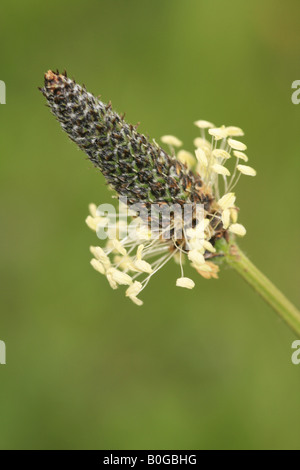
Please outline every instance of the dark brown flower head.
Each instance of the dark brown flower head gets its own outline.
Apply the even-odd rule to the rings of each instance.
[[[74,142],[85,152],[96,167],[100,169],[107,181],[116,191],[121,196],[126,196],[129,203],[147,203],[159,202],[171,204],[178,203],[204,203],[208,207],[211,202],[211,197],[203,192],[201,178],[192,172],[182,163],[169,155],[155,142],[151,142],[142,134],[138,133],[135,126],[126,123],[122,117],[112,110],[111,104],[104,104],[85,89],[63,74],[55,73],[50,70],[45,74],[45,84],[41,91],[46,98],[52,112],[60,123],[63,129]]]

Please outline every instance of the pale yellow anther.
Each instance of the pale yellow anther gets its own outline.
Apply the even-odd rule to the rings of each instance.
[[[203,177],[206,175],[207,168],[202,165],[201,163],[197,163],[196,170],[195,169],[196,173],[197,173]]]
[[[230,126],[226,127],[227,136],[231,137],[238,136],[244,136],[244,132],[241,128],[234,126]]]
[[[230,212],[231,220],[233,224],[237,223],[238,217],[238,210],[235,208],[230,208]]]
[[[204,120],[198,120],[194,122],[194,124],[195,126],[201,129],[214,128],[215,126],[214,124],[208,121]]]
[[[107,256],[101,247],[90,246],[90,252],[98,259],[103,256]]]
[[[192,153],[189,152],[185,150],[180,150],[177,154],[177,158],[181,163],[186,164],[188,168],[192,168],[193,167],[195,163],[195,159]]]
[[[94,269],[102,274],[105,274],[105,268],[103,264],[98,260],[94,258],[92,259],[91,259],[90,263]]]
[[[212,253],[215,253],[216,251],[215,247],[208,241],[207,240],[203,240],[203,246],[205,249],[206,250]]]
[[[122,257],[120,256],[115,256],[114,260],[117,267],[121,269],[123,271],[128,272],[126,271],[131,271],[138,272],[138,271],[135,267],[131,257],[127,255]]]
[[[141,260],[142,258],[142,254],[144,247],[144,245],[142,244],[138,246],[136,255],[138,260]]]
[[[113,239],[112,241],[112,245],[114,249],[124,256],[128,253],[122,244],[118,239]]]
[[[189,289],[193,289],[195,285],[194,281],[192,279],[185,277],[181,277],[176,280],[176,285],[177,287],[181,287]]]
[[[188,238],[192,238],[196,237],[196,232],[195,228],[189,227],[190,228],[186,229],[186,234]]]
[[[220,149],[215,149],[214,151],[213,149],[212,155],[216,158],[218,158],[227,160],[232,157],[231,156],[227,151]]]
[[[183,144],[181,140],[180,140],[176,137],[172,135],[165,135],[161,137],[161,141],[165,144],[169,145],[173,147],[181,147]]]
[[[107,225],[108,221],[109,220],[105,217],[93,217],[89,215],[86,219],[85,221],[89,228],[90,228],[95,231],[96,231],[99,226],[103,226],[104,227]]]
[[[230,209],[225,209],[222,213],[222,221],[224,229],[227,229],[229,227],[230,223]]]
[[[144,272],[151,274],[153,271],[150,264],[144,260],[139,260],[139,259],[134,262],[134,265],[139,271]]]
[[[246,162],[248,161],[248,159],[247,155],[243,152],[237,151],[233,151],[234,156],[239,159],[241,159]]]
[[[121,257],[118,253],[118,255],[115,255],[113,259],[114,260],[114,264],[117,265],[118,263],[118,267],[122,267],[120,265],[121,262],[122,264],[122,260],[126,258],[122,256]],[[122,270],[124,269],[122,268],[121,268]]]
[[[91,245],[90,250],[94,257],[98,259],[103,264],[106,269],[111,266],[110,260],[109,258],[101,247],[96,247],[92,246]]]
[[[246,150],[247,148],[247,146],[243,143],[239,141],[229,138],[227,141],[231,148],[238,151],[242,151],[242,152]]]
[[[218,205],[224,210],[228,209],[234,206],[236,199],[235,193],[227,193],[218,201]]]
[[[206,155],[204,150],[200,148],[197,148],[195,152],[197,160],[205,167],[209,166],[208,165],[208,163]]]
[[[205,230],[207,229],[210,224],[210,219],[206,218],[207,219],[201,219],[196,226],[194,230],[195,230],[195,236],[198,238],[203,238]]]
[[[108,238],[105,246],[105,249],[110,252],[114,249],[113,243],[113,239]],[[91,247],[90,248],[91,250]]]
[[[135,296],[129,296],[130,300],[134,303],[139,306],[142,306],[143,305],[143,301]]]
[[[188,256],[189,260],[193,263],[198,266],[200,266],[205,263],[205,260],[203,254],[202,254],[197,250],[193,249],[188,252]]]
[[[116,281],[112,278],[112,274],[109,272],[107,272],[106,275],[106,277],[109,283],[111,288],[113,289],[117,289],[118,287],[118,285]]]
[[[129,285],[133,282],[132,281],[131,277],[127,274],[115,268],[109,268],[111,269],[107,270],[107,276],[111,276],[111,279],[120,285]]]
[[[237,235],[242,237],[246,235],[246,230],[244,226],[236,223],[237,224],[233,224],[229,227],[229,231]]]
[[[190,250],[195,250],[200,253],[204,255],[205,249],[203,245],[204,239],[193,238],[188,240],[188,246]]]
[[[217,140],[223,139],[227,137],[227,134],[225,126],[222,126],[218,128],[213,128],[208,130],[208,133],[211,135]]]
[[[212,164],[212,169],[215,173],[226,176],[230,176],[230,173],[228,169],[223,166],[219,164],[214,164],[213,166]]]
[[[98,230],[97,229],[97,224],[95,220],[95,218],[90,215],[85,219],[85,221],[88,227],[94,231]]]
[[[126,296],[131,297],[129,296],[134,296],[138,295],[138,294],[142,288],[142,284],[140,282],[136,281],[135,281],[127,288],[126,292]]]
[[[97,208],[96,204],[92,203],[90,204],[89,205],[89,211],[92,217],[96,217],[97,215]]]
[[[238,165],[237,168],[242,174],[250,176],[256,176],[256,170],[249,166],[243,165]]]
[[[210,219],[203,219],[198,222],[198,224],[193,228],[191,227],[187,229],[186,230],[185,232],[188,239],[193,240],[199,240],[204,239],[205,234],[205,230],[206,230],[210,223]]]

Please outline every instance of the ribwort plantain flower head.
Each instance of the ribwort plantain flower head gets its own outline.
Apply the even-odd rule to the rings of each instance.
[[[92,246],[90,250],[93,256],[91,264],[95,270],[105,275],[110,285],[114,289],[121,285],[127,286],[126,295],[139,306],[142,302],[138,296],[154,274],[172,259],[179,265],[179,276],[176,281],[177,286],[192,289],[195,285],[193,280],[184,276],[184,263],[187,259],[200,275],[206,279],[217,278],[219,269],[216,260],[220,255],[216,249],[217,241],[221,239],[228,241],[230,237],[246,235],[246,229],[238,221],[238,210],[233,190],[241,175],[255,176],[255,170],[247,165],[246,145],[237,139],[245,134],[239,127],[216,127],[210,122],[201,120],[194,122],[200,134],[194,139],[194,153],[184,150],[182,142],[176,136],[166,135],[161,138],[166,150],[137,131],[137,127],[129,124],[108,105],[103,103],[64,74],[48,71],[45,75],[45,85],[41,90],[52,112],[68,135],[104,175],[109,186],[116,192],[119,199],[119,211],[109,210],[106,204],[98,206],[90,204],[90,214],[86,220],[87,225],[105,242],[102,246]]]

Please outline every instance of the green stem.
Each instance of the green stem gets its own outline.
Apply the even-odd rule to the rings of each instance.
[[[236,244],[231,244],[226,252],[225,257],[226,262],[232,267],[247,281],[280,316],[300,338],[300,311],[284,296],[282,292],[277,289],[273,283],[263,274],[259,270],[244,254]]]

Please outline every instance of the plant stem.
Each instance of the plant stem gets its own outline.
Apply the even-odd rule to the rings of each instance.
[[[282,292],[278,290],[272,282],[263,274],[259,270],[245,255],[236,244],[231,244],[225,255],[226,262],[232,267],[247,281],[280,316],[298,336],[300,339],[300,311],[284,296]]]

